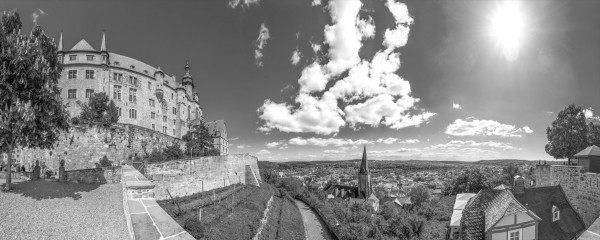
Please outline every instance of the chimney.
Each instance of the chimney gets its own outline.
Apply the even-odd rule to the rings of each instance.
[[[521,194],[524,193],[525,185],[525,178],[522,177],[517,175],[514,179],[513,193],[517,194]]]

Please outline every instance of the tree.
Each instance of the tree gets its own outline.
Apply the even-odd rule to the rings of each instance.
[[[584,149],[588,144],[588,128],[586,124],[586,119],[582,108],[573,104],[571,104],[559,112],[556,120],[554,120],[550,126],[546,129],[548,142],[545,146],[545,151],[556,159],[560,159],[567,158],[569,165],[572,157],[578,152]]]
[[[600,146],[600,124],[595,124],[592,122],[591,121],[588,125],[588,143],[589,145],[593,145]]]
[[[418,206],[422,204],[428,200],[430,196],[428,189],[424,186],[419,184],[415,186],[410,189],[407,195],[410,197],[411,201],[414,205]]]
[[[112,166],[112,164],[113,162],[108,159],[106,155],[102,157],[99,162],[99,167],[107,167]]]
[[[20,35],[22,25],[19,15],[16,11],[10,11],[2,14],[0,25],[0,59],[1,63],[0,100],[0,147],[3,152],[11,153],[16,147],[25,147],[47,149],[52,149],[63,131],[68,131],[69,127],[68,121],[69,115],[60,96],[61,89],[58,85],[58,80],[62,71],[62,65],[58,62],[57,49],[53,40],[45,34],[40,26],[35,25],[30,34]],[[11,168],[8,169],[6,189],[10,191],[11,179]],[[12,154],[8,154],[8,166],[13,164]]]
[[[476,193],[483,189],[488,189],[489,187],[488,181],[486,176],[482,173],[480,169],[468,169],[463,172],[455,179],[445,186],[444,191],[444,195],[454,195],[460,193]]]
[[[78,122],[85,124],[91,124],[98,123],[103,126],[108,127],[117,122],[119,117],[117,108],[115,104],[109,97],[105,92],[101,92],[99,93],[95,93],[91,95],[87,103],[81,103],[80,101],[76,101],[82,110],[78,119]]]
[[[212,137],[209,132],[207,128],[202,121],[199,125],[195,125],[191,126],[189,131],[181,138],[186,141],[185,146],[186,146],[185,155],[188,156],[204,156],[208,153],[216,155],[218,155],[218,150],[215,154],[215,151],[207,151],[213,148],[212,141]]]
[[[172,142],[171,145],[167,146],[166,147],[163,151],[163,154],[167,161],[168,160],[175,160],[183,158],[183,154],[184,154],[180,147],[176,142]]]

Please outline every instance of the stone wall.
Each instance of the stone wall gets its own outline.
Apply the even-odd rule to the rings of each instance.
[[[239,183],[256,185],[262,181],[260,175],[257,162],[257,158],[248,154],[235,154],[231,155],[205,157],[189,160],[170,161],[165,163],[149,164],[146,167],[146,176],[156,184],[155,190],[155,198],[160,200],[169,198],[167,189],[173,197],[179,197],[210,190]],[[247,177],[254,176],[249,183]],[[247,168],[253,172],[248,174]]]
[[[105,156],[116,165],[119,165],[132,157],[139,156],[152,152],[153,149],[163,149],[174,142],[183,148],[184,142],[180,139],[169,136],[152,130],[129,124],[115,124],[108,129],[96,126],[92,127],[85,125],[72,126],[71,130],[67,133],[63,134],[53,150],[30,149],[26,148],[22,151],[23,156],[20,163],[29,166],[37,160],[44,162],[48,169],[58,172],[59,162],[62,158],[65,160],[65,170],[78,169],[95,168],[100,159]]]
[[[536,168],[536,186],[555,186],[560,185],[565,193],[569,201],[583,219],[586,225],[589,226],[600,216],[600,190],[600,174],[590,173],[582,173],[583,167],[581,166],[553,165],[538,165]]]
[[[95,184],[110,183],[117,183],[121,182],[122,173],[121,170],[121,166],[115,166],[113,167],[108,167],[88,169],[81,169],[77,170],[65,171],[66,179],[67,182],[82,183],[91,183]]]

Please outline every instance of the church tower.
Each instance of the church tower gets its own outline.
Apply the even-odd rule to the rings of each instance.
[[[62,30],[60,34],[60,39],[59,41],[57,55],[58,55],[58,59],[60,63],[64,63],[64,54],[65,56],[63,49],[63,35]]]
[[[186,72],[184,76],[183,75],[182,84],[183,86],[189,99],[192,99],[193,95],[194,86],[192,77],[191,76],[189,70],[190,72],[189,62],[186,62],[185,71]]]
[[[359,198],[365,198],[363,199],[369,198],[372,192],[371,182],[371,178],[368,166],[366,148],[366,146],[364,146],[363,154],[358,174],[358,184]]]

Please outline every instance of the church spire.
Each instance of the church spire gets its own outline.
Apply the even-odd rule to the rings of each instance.
[[[60,37],[60,38],[58,46],[58,52],[62,52],[63,50],[63,33],[61,30]]]
[[[366,145],[364,145],[363,154],[359,171],[359,174],[369,174],[369,170],[367,160]]]
[[[102,38],[101,49],[100,51],[102,52],[106,52],[106,48],[105,37],[105,32],[103,29],[103,34]]]

